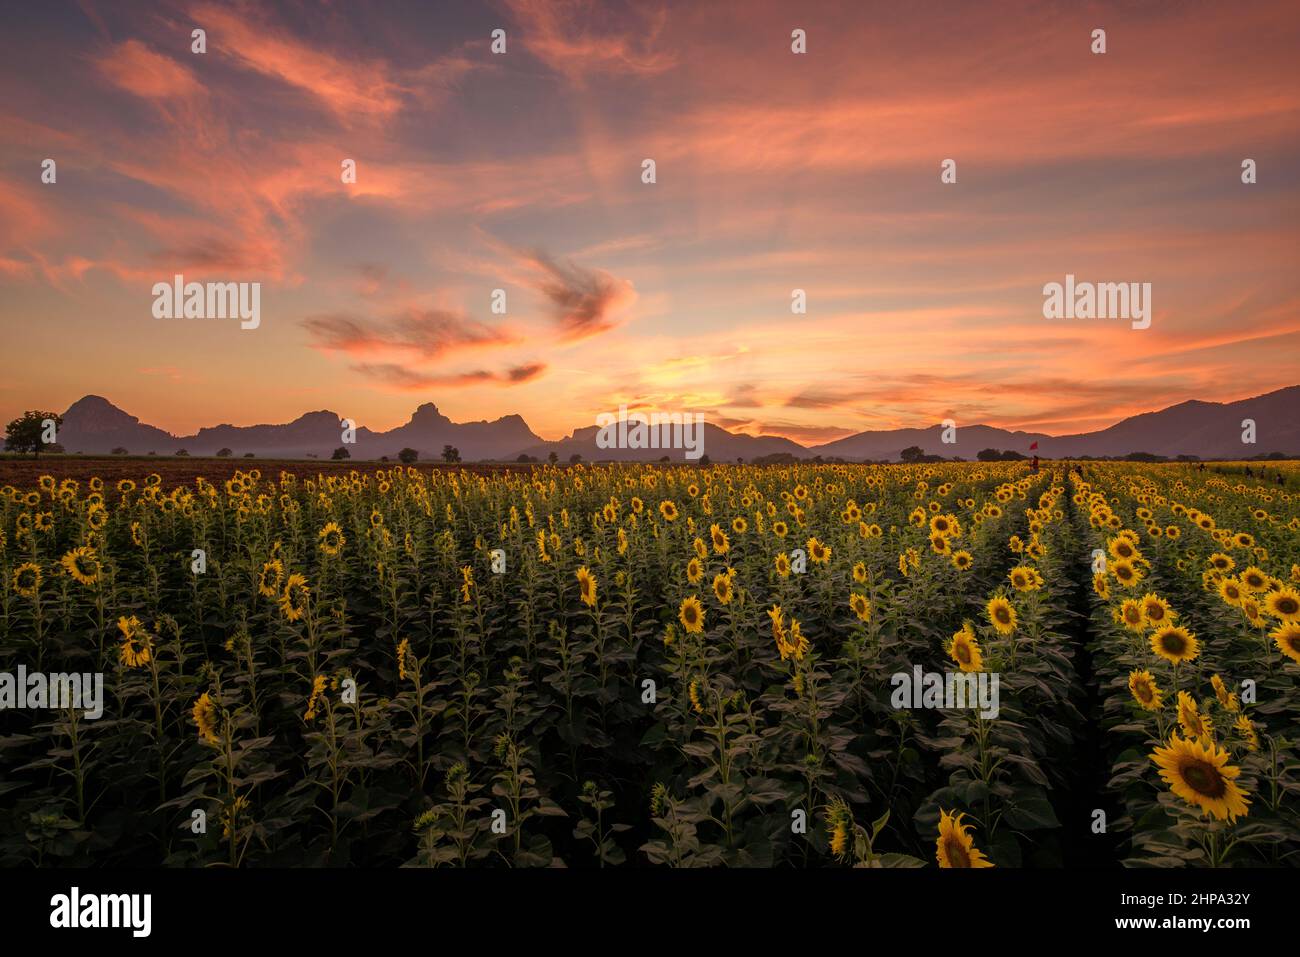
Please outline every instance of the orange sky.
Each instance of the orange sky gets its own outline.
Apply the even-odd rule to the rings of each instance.
[[[325,407],[378,430],[393,427],[428,400],[457,422],[519,412],[542,437],[557,438],[620,406],[702,413],[724,427],[818,443],[864,429],[928,425],[944,419],[1058,433],[1086,430],[1187,399],[1234,400],[1300,382],[1300,192],[1299,8],[1293,3],[1126,4],[553,3],[549,2],[332,4],[82,3],[15,8],[0,39],[0,314],[6,344],[0,422],[32,407],[60,411],[86,392],[100,394],[149,423],[182,434],[216,423],[280,422]],[[262,324],[153,319],[151,287],[179,272],[191,281],[260,281]],[[1043,285],[1070,274],[1091,282],[1152,282],[1155,317],[1144,331],[1122,320],[1042,318]],[[507,290],[507,315],[491,313],[492,289]],[[1258,184],[1241,184],[1241,161],[1257,161]],[[957,184],[939,182],[943,159],[957,160]],[[794,288],[807,291],[807,315],[790,314]],[[207,53],[190,52],[192,28],[207,30]],[[790,52],[792,29],[807,31],[807,54]],[[41,183],[41,160],[57,160],[57,183]],[[357,183],[339,182],[343,159],[357,161]],[[507,31],[506,54],[489,51],[494,28]],[[1107,53],[1090,52],[1095,27],[1107,30]],[[642,159],[656,160],[657,183],[641,183]]]

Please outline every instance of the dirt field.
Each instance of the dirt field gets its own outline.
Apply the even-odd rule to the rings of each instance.
[[[345,474],[354,469],[363,472],[399,466],[397,462],[364,461],[294,460],[245,458],[63,455],[44,455],[37,459],[7,455],[0,456],[0,484],[24,488],[34,486],[41,475],[51,475],[57,479],[72,478],[82,482],[98,475],[111,488],[118,480],[128,478],[139,482],[146,476],[157,471],[166,487],[192,484],[197,477],[202,476],[212,481],[223,480],[238,470],[260,469],[264,477],[273,478],[283,471],[306,477],[322,474]],[[448,465],[420,462],[415,466],[423,471],[453,469],[486,474],[526,470],[539,466],[528,464],[468,464]]]

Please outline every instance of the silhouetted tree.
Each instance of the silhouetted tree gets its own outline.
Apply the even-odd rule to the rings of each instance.
[[[345,447],[341,446],[336,448],[331,455],[331,460],[339,460],[350,459],[351,456],[349,450]]]
[[[399,452],[398,457],[401,462],[408,465],[415,463],[418,459],[419,452],[412,448],[406,447]]]
[[[450,444],[445,444],[442,453],[443,460],[449,464],[458,463],[462,460],[458,449]]]
[[[224,447],[216,453],[217,457],[231,457],[233,454],[232,449]]]
[[[40,451],[49,451],[54,440],[48,443],[44,441],[46,434],[46,421],[53,421],[55,433],[63,423],[62,416],[52,413],[40,411],[27,411],[23,416],[10,422],[6,430],[5,449],[22,453],[30,452],[38,459]]]

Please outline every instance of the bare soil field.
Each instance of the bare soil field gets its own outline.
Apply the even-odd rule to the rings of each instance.
[[[69,478],[84,482],[94,476],[103,479],[110,490],[120,479],[131,479],[139,483],[145,476],[157,472],[166,487],[191,484],[200,476],[212,481],[225,480],[237,470],[259,469],[264,478],[274,478],[282,471],[304,477],[345,474],[353,470],[362,472],[399,467],[397,461],[359,460],[296,460],[276,459],[154,456],[100,456],[63,454],[41,456],[38,460],[28,456],[0,455],[0,485],[8,484],[21,488],[33,487],[41,475],[51,475],[57,480]],[[459,470],[482,474],[527,470],[538,466],[531,464],[447,464],[419,462],[416,466],[420,471]]]

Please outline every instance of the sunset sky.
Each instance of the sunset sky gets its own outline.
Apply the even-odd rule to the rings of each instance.
[[[82,1],[8,5],[0,38],[0,423],[30,408],[60,411],[87,392],[102,395],[146,422],[180,434],[218,423],[282,422],[325,407],[375,429],[393,428],[430,400],[456,422],[520,413],[543,438],[558,438],[620,406],[701,413],[718,426],[816,444],[857,431],[958,421],[1064,434],[1191,398],[1231,401],[1300,382],[1300,6],[1293,2],[1209,4],[628,2],[138,3]],[[1122,320],[1042,318],[1043,285],[1070,274],[1091,282],[1152,282],[1155,318],[1145,331]],[[260,281],[262,323],[153,319],[151,286],[178,273],[193,281]],[[491,314],[492,289],[506,289],[508,314]],[[794,288],[807,291],[807,315],[790,314]],[[1257,161],[1258,184],[1241,183],[1242,159]],[[56,159],[57,184],[41,183],[42,159]],[[1107,53],[1090,52],[1092,29],[1106,29]],[[792,29],[806,30],[808,53],[791,53]],[[191,53],[193,28],[207,30],[207,53]],[[957,184],[939,182],[945,158],[957,161]],[[506,30],[507,53],[492,54],[490,33]],[[339,181],[346,158],[357,161],[357,184]],[[643,159],[656,161],[657,183],[641,183]]]

